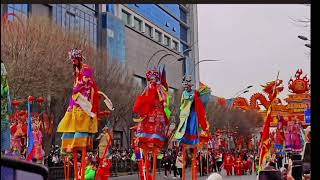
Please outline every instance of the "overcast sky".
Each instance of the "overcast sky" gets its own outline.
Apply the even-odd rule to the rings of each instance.
[[[282,79],[285,88],[279,98],[284,98],[288,93],[288,83],[290,76],[294,76],[297,69],[300,68],[310,76],[310,60],[308,55],[311,50],[304,46],[306,42],[297,38],[298,35],[303,35],[309,38],[310,36],[309,28],[304,27],[300,24],[296,24],[291,18],[310,18],[310,7],[303,5],[236,5],[228,4],[224,5],[220,4],[198,4],[198,21],[200,60],[205,59],[221,59],[224,61],[218,62],[205,62],[200,64],[200,80],[211,87],[214,95],[222,97],[231,98],[238,91],[250,85],[255,85],[244,97],[248,98],[255,92],[261,92],[262,88],[261,85],[268,81],[276,80],[277,71],[280,71],[279,79]]]

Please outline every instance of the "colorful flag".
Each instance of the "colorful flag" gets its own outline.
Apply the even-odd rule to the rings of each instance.
[[[32,118],[31,114],[32,110],[32,106],[31,102],[28,102],[28,123],[27,136],[28,140],[27,147],[27,151],[26,160],[31,160],[33,158],[34,154],[34,139],[32,127]]]
[[[260,147],[259,162],[259,166],[262,170],[263,169],[266,163],[267,159],[270,155],[271,144],[270,131],[270,124],[273,120],[272,115],[271,117],[272,106],[277,98],[277,93],[276,88],[278,80],[279,75],[279,71],[276,80],[274,84],[273,96],[270,97],[272,97],[270,105],[268,108],[266,116],[266,120],[264,125],[262,134]]]
[[[263,129],[261,140],[260,149],[259,166],[259,167],[263,167],[263,166],[266,162],[267,156],[269,155],[271,146],[271,140],[269,134],[270,128],[270,124],[272,120],[271,113],[271,104],[267,111],[266,120]]]

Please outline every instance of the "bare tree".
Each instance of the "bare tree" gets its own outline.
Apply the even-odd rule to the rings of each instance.
[[[36,17],[30,16],[27,21],[21,22],[14,21],[9,27],[8,23],[1,26],[1,58],[7,66],[9,80],[12,96],[16,99],[25,100],[29,95],[45,97],[46,110],[54,114],[55,122],[55,128],[63,116],[67,107],[71,95],[73,79],[72,65],[67,59],[68,51],[73,48],[82,49],[85,57],[85,62],[93,67],[95,71],[95,77],[100,90],[106,93],[113,103],[115,108],[110,117],[104,118],[100,123],[100,127],[105,125],[107,121],[111,125],[111,129],[128,123],[132,118],[132,106],[139,89],[133,82],[133,78],[128,72],[124,66],[117,61],[108,61],[108,56],[103,50],[99,50],[91,46],[89,41],[83,35],[76,32],[67,32],[47,18],[43,17]],[[50,145],[55,137],[52,136],[50,140],[43,141]],[[102,102],[101,105],[104,109]]]
[[[245,142],[248,142],[248,138],[254,133],[257,127],[261,127],[263,123],[263,119],[261,115],[256,111],[245,111],[238,109],[231,109],[224,107],[213,101],[212,101],[208,104],[207,117],[211,127],[211,131],[214,132],[218,129],[223,129],[235,131],[239,135],[245,138]]]

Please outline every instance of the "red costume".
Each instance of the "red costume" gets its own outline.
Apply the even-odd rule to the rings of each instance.
[[[224,159],[224,167],[227,172],[227,174],[229,177],[232,173],[232,167],[234,159],[234,157],[230,154],[226,154],[226,157]]]
[[[235,173],[237,176],[240,175],[242,175],[243,168],[243,164],[242,159],[240,156],[236,158],[234,163],[234,167]]]
[[[248,158],[247,163],[247,170],[249,170],[249,173],[252,174],[252,162],[250,158]]]

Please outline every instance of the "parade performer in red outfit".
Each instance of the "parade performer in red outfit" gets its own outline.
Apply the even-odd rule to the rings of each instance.
[[[138,122],[137,131],[135,135],[137,139],[137,145],[143,150],[143,154],[145,162],[146,175],[140,177],[146,177],[146,179],[155,179],[156,175],[156,162],[158,154],[162,148],[167,137],[165,133],[168,125],[171,112],[169,108],[170,101],[170,97],[168,91],[169,85],[166,83],[165,70],[164,68],[161,73],[155,68],[150,68],[146,73],[148,84],[141,95],[137,97],[133,108],[133,112],[137,114],[138,118],[133,121]],[[150,167],[149,158],[148,156],[152,154],[153,156],[153,177],[149,173]]]
[[[233,154],[227,153],[224,159],[224,167],[226,171],[228,176],[232,175],[232,169],[234,158],[232,155]]]
[[[103,131],[97,139],[101,140],[100,141],[99,148],[99,157],[100,161],[99,162],[99,166],[97,171],[96,180],[108,180],[110,175],[110,171],[112,163],[108,156],[109,156],[108,150],[112,143],[112,135],[108,127],[104,127],[106,128],[103,128]],[[104,144],[106,144],[106,147],[104,147]],[[103,154],[101,152],[102,150]]]
[[[237,158],[235,158],[234,165],[234,169],[235,173],[237,176],[242,175],[243,168],[243,164],[242,159],[240,155],[239,154]]]

